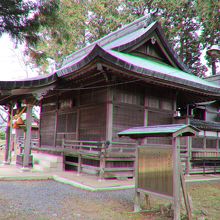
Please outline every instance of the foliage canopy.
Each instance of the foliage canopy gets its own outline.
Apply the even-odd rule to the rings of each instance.
[[[60,63],[64,57],[92,42],[119,28],[123,25],[128,23],[150,12],[155,18],[161,22],[166,35],[171,45],[176,51],[184,63],[191,69],[193,74],[203,76],[207,69],[201,62],[200,58],[203,49],[219,43],[219,29],[220,25],[218,13],[219,5],[218,0],[117,0],[60,0],[59,7],[51,6],[52,0],[46,1],[47,9],[38,6],[34,3],[22,4],[22,7],[15,7],[10,6],[12,15],[16,13],[19,19],[15,16],[15,27],[17,20],[21,28],[21,32],[15,32],[9,28],[12,25],[7,23],[5,30],[13,36],[20,37],[20,34],[33,37],[29,32],[37,34],[40,38],[32,47],[28,47],[28,53],[33,62],[42,67],[42,71],[46,72],[49,58],[53,59],[56,63]],[[38,12],[30,20],[30,13],[25,12],[31,8]],[[21,10],[24,10],[24,17],[21,16]],[[23,2],[22,0],[16,0],[19,4]],[[50,10],[49,15],[47,10]],[[15,2],[12,0],[8,2]]]

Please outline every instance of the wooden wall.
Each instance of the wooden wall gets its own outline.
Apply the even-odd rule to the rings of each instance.
[[[51,97],[45,98],[42,103],[40,134],[42,146],[61,146],[62,139],[79,140],[85,140],[104,141],[109,140],[115,142],[133,142],[128,138],[118,138],[117,133],[131,127],[148,125],[169,124],[173,122],[173,116],[175,108],[175,98],[173,94],[170,90],[160,90],[153,88],[148,88],[138,85],[133,84],[131,85],[123,85],[116,87],[97,90],[98,89],[91,90],[67,92]]]
[[[40,146],[52,147],[55,145],[56,131],[56,117],[57,105],[57,101],[56,97],[51,97],[47,99],[45,99],[43,104],[41,108],[40,123]]]
[[[119,132],[128,128],[138,126],[143,126],[144,124],[144,89],[134,85],[130,86],[125,85],[113,89],[113,120],[112,125],[113,129],[112,134],[112,141],[118,142],[128,141],[126,142],[131,142],[132,140],[128,138],[119,138],[117,134]]]
[[[42,103],[41,114],[40,132],[41,146],[48,147],[62,146],[62,139],[79,140],[95,140],[97,141],[106,140],[106,98],[107,92],[106,88],[101,90],[88,90],[80,92],[69,92],[63,93],[58,95],[45,98]]]

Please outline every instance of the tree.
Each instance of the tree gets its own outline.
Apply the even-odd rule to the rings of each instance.
[[[27,54],[31,58],[32,63],[36,63],[38,67],[41,67],[41,71],[45,73],[49,64],[49,60],[50,58],[57,63],[61,62],[62,58],[81,48],[85,46],[85,42],[86,16],[86,5],[85,1],[77,1],[61,0],[56,14],[55,12],[53,16],[43,18],[48,21],[46,26],[42,26],[39,30],[40,41],[37,42],[34,47],[27,47]]]
[[[166,0],[156,3],[160,10],[158,14],[160,22],[161,21],[165,31],[165,33],[169,41],[172,46],[176,51],[181,59],[191,70],[194,75],[200,76],[204,76],[207,69],[201,62],[200,59],[202,51],[202,46],[199,34],[201,25],[197,17],[197,11],[195,5],[195,1],[185,1],[187,0],[178,1],[174,0],[170,1],[164,1]]]
[[[25,41],[29,44],[35,44],[38,38],[37,36],[37,32],[40,26],[43,26],[47,24],[46,19],[40,19],[40,18],[49,16],[54,13],[56,8],[58,5],[56,0],[30,1],[32,0],[9,0],[5,1],[1,0],[0,3],[0,37],[4,33],[8,33],[12,38],[18,41]]]
[[[95,0],[90,2],[88,6],[88,18],[87,33],[88,31],[87,39],[90,43],[101,38],[102,37],[115,30],[121,27],[126,21],[125,17],[123,17],[124,12],[120,9],[122,2],[123,1],[117,0],[108,0],[110,1],[102,0]]]
[[[211,46],[220,44],[220,26],[219,5],[219,1],[217,0],[208,0],[204,1],[198,0],[197,4],[198,18],[202,25],[201,34],[201,40],[203,49],[209,49]],[[212,60],[210,57],[206,56],[209,65],[212,66],[213,72],[216,72],[216,63],[217,59]]]
[[[41,44],[38,44],[37,51],[42,51],[45,55],[45,57],[50,57],[56,60],[56,62],[60,62],[62,58],[87,44],[92,42],[119,28],[123,25],[132,21],[148,13],[151,13],[155,15],[156,19],[160,20],[165,31],[166,36],[169,40],[172,47],[174,47],[183,62],[191,69],[193,74],[203,76],[207,68],[201,63],[200,58],[202,50],[205,47],[208,35],[204,35],[204,33],[210,32],[210,40],[213,36],[213,35],[206,24],[212,21],[209,10],[211,10],[213,6],[208,3],[203,3],[203,1],[197,4],[196,0],[188,1],[190,0],[107,0],[95,0],[91,1],[87,0],[69,1],[65,0],[61,0],[61,4],[58,16],[60,20],[60,23],[54,24],[42,34],[47,40],[41,41]],[[205,16],[206,22],[202,22],[201,17]],[[202,12],[200,8],[204,6],[206,6]],[[217,38],[217,30],[214,36],[214,38]],[[218,31],[218,25],[216,23],[215,27]],[[46,59],[41,59],[44,64]],[[49,34],[54,32],[55,29],[56,34]],[[214,0],[209,0],[206,2],[211,2]],[[216,2],[214,6],[218,4]]]

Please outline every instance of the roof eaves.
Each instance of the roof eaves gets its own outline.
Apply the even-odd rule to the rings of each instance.
[[[91,52],[87,54],[88,55],[81,58],[83,59],[78,59],[77,62],[73,63],[72,63],[69,65],[65,66],[65,68],[62,68],[56,71],[57,76],[60,77],[66,77],[71,74],[78,70],[87,65],[93,60],[97,57],[102,56],[101,54],[105,51],[97,44],[92,46],[94,47],[93,48]]]
[[[198,81],[193,81],[189,79],[178,77],[176,77],[166,73],[162,73],[142,66],[138,66],[135,62],[133,63],[127,62],[130,60],[124,60],[119,56],[117,56],[117,54],[122,55],[123,53],[110,50],[106,50],[102,48],[98,45],[95,45],[92,51],[85,57],[78,62],[71,65],[63,69],[57,71],[58,78],[59,77],[65,77],[79,70],[87,65],[96,58],[99,57],[108,62],[119,67],[129,70],[132,74],[132,72],[138,74],[137,76],[145,78],[147,77],[163,82],[172,83],[173,87],[175,85],[180,88],[189,89],[196,89],[198,92],[207,93],[211,92],[213,94],[209,94],[211,95],[220,96],[220,88],[217,86],[213,84],[213,87],[210,82],[209,84],[205,81],[203,84]],[[198,80],[202,80],[200,79],[198,78]],[[187,74],[189,73],[184,73]]]
[[[117,56],[117,53],[123,54],[122,53],[114,51],[108,51],[108,55],[109,54],[113,55],[107,59],[107,56],[104,57],[104,59],[113,63],[114,64],[133,72],[135,72],[142,75],[142,76],[146,76],[156,78],[157,80],[161,80],[165,81],[172,82],[172,84],[178,84],[183,87],[184,86],[193,87],[197,89],[199,91],[207,91],[211,92],[216,93],[216,95],[220,96],[220,89],[217,85],[210,83],[209,83],[204,80],[203,84],[199,82],[194,82],[192,80],[184,78],[178,77],[173,76],[165,73],[163,73],[140,66],[130,63],[128,63],[128,60],[124,60],[120,57]],[[194,77],[195,78],[197,76],[193,76],[189,75],[190,77]],[[199,78],[198,78],[199,81],[203,80]],[[190,74],[188,73],[184,72],[186,73],[184,74]]]
[[[12,81],[0,81],[0,90],[7,90],[29,88],[35,88],[49,85],[57,81],[57,76],[54,72],[53,74],[43,76],[33,77],[35,78],[30,78],[22,80]]]

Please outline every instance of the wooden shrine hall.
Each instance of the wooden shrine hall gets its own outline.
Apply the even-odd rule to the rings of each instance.
[[[57,169],[74,170],[80,173],[84,172],[98,175],[102,178],[133,177],[134,169],[136,143],[125,137],[119,138],[118,133],[131,127],[173,124],[190,124],[200,129],[199,136],[184,138],[181,144],[181,159],[185,173],[191,174],[201,172],[220,172],[220,133],[219,110],[220,90],[219,85],[197,77],[191,74],[189,69],[179,60],[177,55],[169,45],[164,35],[162,28],[158,22],[153,20],[148,15],[129,24],[65,58],[60,69],[52,74],[22,81],[8,82],[0,82],[0,105],[12,106],[19,102],[27,105],[35,102],[41,107],[39,137],[39,145],[32,147],[31,152],[38,165],[43,161],[47,161],[47,169]],[[149,137],[144,142],[151,144],[170,144],[170,139],[163,137],[159,138]]]

